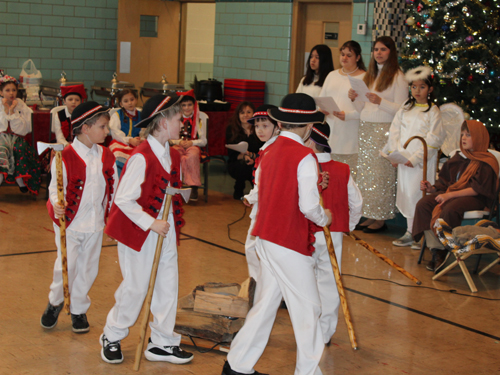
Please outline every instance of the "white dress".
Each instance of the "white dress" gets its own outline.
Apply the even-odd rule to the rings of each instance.
[[[318,77],[319,76],[315,75],[313,81],[313,83],[309,85],[303,85],[303,82],[305,77],[302,78],[297,88],[296,93],[304,93],[309,95],[312,97],[317,97],[319,96],[322,89],[322,87],[320,86],[315,85],[314,83],[318,81]]]
[[[407,140],[413,136],[420,136],[425,139],[428,148],[427,171],[427,175],[426,179],[432,184],[434,184],[436,175],[437,153],[443,142],[446,134],[442,126],[440,109],[436,106],[432,106],[430,110],[426,112],[428,105],[421,106],[417,105],[409,110],[405,110],[404,104],[396,114],[390,128],[388,141],[382,152],[388,154],[398,150],[404,150],[404,145]],[[403,164],[398,165],[396,205],[405,218],[410,219],[414,217],[415,208],[418,201],[422,198],[422,194],[420,190],[420,182],[423,178],[423,146],[421,141],[415,139],[409,143],[406,150],[411,153],[410,161],[414,167],[408,167]]]

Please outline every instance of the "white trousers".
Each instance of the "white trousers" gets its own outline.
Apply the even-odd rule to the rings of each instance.
[[[256,289],[254,304],[247,316],[244,325],[233,341],[227,358],[233,370],[246,374],[253,374],[255,365],[261,356],[267,344],[282,297],[286,303],[292,324],[297,345],[297,355],[295,375],[323,375],[318,365],[324,349],[324,345],[319,320],[321,309],[320,301],[314,269],[315,263],[314,259],[257,237],[255,243],[261,266]]]
[[[86,313],[90,307],[91,301],[88,294],[98,274],[99,261],[102,245],[103,231],[88,233],[77,232],[67,228],[66,233],[67,263],[68,265],[68,282],[70,297],[70,307],[71,313],[77,315]],[[61,257],[60,234],[60,227],[53,223],[55,234],[55,240],[57,248],[57,257],[54,264],[53,277],[53,281],[50,287],[49,297],[49,301],[52,305],[56,306],[64,301]]]
[[[321,309],[320,324],[323,336],[323,342],[326,343],[331,339],[336,330],[338,319],[338,315],[340,304],[340,299],[328,250],[324,233],[322,231],[315,234],[316,241],[314,245],[315,249],[313,256],[316,263],[315,268],[318,289],[321,302]],[[343,233],[339,232],[331,232],[331,236],[340,271],[341,267],[342,249]]]
[[[151,231],[142,247],[140,253],[118,242],[118,251],[120,267],[122,272],[123,280],[115,294],[116,303],[107,316],[107,321],[104,329],[104,333],[110,342],[124,339],[129,334],[129,327],[134,325],[141,311],[147,292],[158,238],[158,234]],[[152,342],[161,346],[176,346],[180,344],[181,336],[174,332],[178,294],[178,270],[176,236],[172,213],[168,219],[170,229],[163,243],[151,304],[151,312],[154,318],[150,325]]]
[[[256,237],[251,235],[251,233],[255,224],[255,220],[252,218],[250,225],[247,236],[245,244],[245,253],[248,266],[249,277],[255,278],[253,279],[257,281],[257,278],[260,272],[260,260],[257,254],[256,249]]]

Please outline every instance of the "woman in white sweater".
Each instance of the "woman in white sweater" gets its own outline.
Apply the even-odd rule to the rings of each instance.
[[[354,90],[349,90],[349,98],[354,101],[354,105],[360,113],[359,144],[357,182],[363,197],[363,216],[368,219],[360,224],[365,233],[374,233],[388,229],[384,221],[395,217],[396,180],[396,172],[388,160],[380,156],[380,152],[387,142],[390,125],[396,113],[400,107],[408,98],[408,84],[398,64],[396,47],[394,42],[390,37],[381,36],[375,42],[368,70],[363,80],[371,91],[364,98],[360,98]]]
[[[321,91],[324,82],[329,73],[334,70],[332,55],[330,47],[323,45],[315,45],[311,51],[307,64],[306,75],[302,78],[296,91],[296,93],[304,93],[314,97],[318,97]]]
[[[329,73],[323,85],[320,95],[320,97],[332,97],[341,111],[332,113],[327,115],[326,119],[330,127],[330,135],[329,144],[332,151],[332,158],[336,161],[342,162],[348,164],[352,175],[355,179],[356,175],[358,152],[358,132],[360,115],[351,101],[348,97],[348,91],[350,87],[349,76],[358,79],[363,79],[366,73],[366,69],[361,54],[361,48],[358,42],[352,40],[344,43],[340,49],[340,63],[342,68]]]

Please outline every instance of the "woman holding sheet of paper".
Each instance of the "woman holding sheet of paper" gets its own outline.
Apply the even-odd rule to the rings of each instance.
[[[314,97],[318,97],[327,76],[334,68],[331,50],[327,45],[315,45],[312,49],[307,62],[306,71],[306,75],[302,78],[296,91],[296,93],[304,93]]]
[[[255,109],[253,104],[247,100],[239,104],[230,120],[226,130],[226,144],[236,145],[242,142],[248,142],[248,148],[246,152],[240,152],[232,149],[228,149],[228,172],[231,177],[235,179],[233,198],[238,200],[243,198],[246,181],[250,182],[253,187],[253,167],[255,159],[260,148],[263,144],[255,134],[254,126],[247,121],[253,117]]]
[[[364,78],[366,70],[361,54],[361,48],[358,42],[352,40],[344,43],[340,49],[340,63],[342,68],[331,72],[326,78],[319,97],[332,97],[340,110],[328,114],[326,118],[331,130],[330,134],[329,144],[332,150],[332,158],[336,161],[348,164],[354,179],[356,175],[358,156],[358,133],[360,114],[356,109],[347,94],[350,87],[349,77],[360,80]]]
[[[385,220],[392,219],[395,215],[396,181],[396,172],[389,161],[381,156],[380,152],[386,143],[391,123],[396,113],[408,96],[408,84],[398,64],[396,47],[394,42],[390,37],[382,36],[375,41],[374,47],[368,70],[363,80],[370,92],[361,94],[363,87],[360,80],[350,80],[351,88],[354,83],[357,90],[350,89],[348,95],[356,108],[360,113],[359,144],[357,182],[363,197],[363,216],[368,219],[360,224],[364,232],[369,233],[379,232],[387,229]]]

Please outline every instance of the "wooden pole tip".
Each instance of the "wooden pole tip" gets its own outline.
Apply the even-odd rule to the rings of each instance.
[[[421,281],[417,281],[416,283],[417,285],[421,285],[423,283]]]
[[[359,351],[359,347],[354,347],[353,350],[357,351],[358,349]]]

